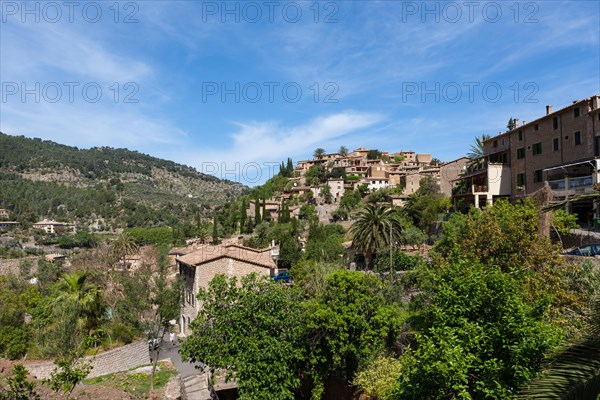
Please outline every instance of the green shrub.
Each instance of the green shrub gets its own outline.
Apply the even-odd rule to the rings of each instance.
[[[6,326],[0,327],[0,351],[3,355],[12,360],[22,358],[27,352],[30,340],[30,335],[28,331],[22,327]]]

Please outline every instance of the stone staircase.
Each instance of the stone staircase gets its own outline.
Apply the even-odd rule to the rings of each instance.
[[[186,377],[182,379],[182,398],[186,400],[212,400],[211,391],[209,387],[209,377],[208,373],[204,372],[199,374]]]

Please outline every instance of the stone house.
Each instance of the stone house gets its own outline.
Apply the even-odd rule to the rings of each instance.
[[[66,232],[75,233],[75,225],[67,223],[44,219],[44,220],[33,224],[33,228],[43,230],[47,233],[55,233]]]
[[[189,324],[197,315],[202,306],[195,297],[201,288],[208,288],[210,281],[217,275],[222,274],[227,276],[240,278],[251,273],[267,276],[271,276],[276,273],[277,267],[274,258],[276,250],[270,248],[259,250],[254,249],[237,244],[225,244],[223,245],[202,245],[186,254],[178,255],[183,252],[176,252],[176,265],[183,283],[183,305],[181,310],[180,323],[181,332],[185,335],[189,334]]]

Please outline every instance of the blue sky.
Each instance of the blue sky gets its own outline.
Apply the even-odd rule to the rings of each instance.
[[[2,0],[0,28],[0,131],[11,134],[42,138],[80,147],[104,146],[125,147],[192,166],[215,175],[253,185],[268,179],[271,164],[291,157],[295,160],[310,158],[317,146],[333,152],[343,145],[351,149],[361,146],[391,151],[408,150],[431,153],[445,162],[464,155],[475,136],[503,131],[510,116],[530,121],[544,114],[546,103],[560,109],[575,100],[600,93],[600,3],[592,1],[454,2],[347,1],[337,2],[230,1],[28,2]]]

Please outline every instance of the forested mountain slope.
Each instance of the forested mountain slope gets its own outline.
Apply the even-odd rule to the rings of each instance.
[[[0,133],[0,208],[8,208],[15,220],[33,221],[43,217],[67,220],[90,225],[103,229],[112,227],[173,225],[195,219],[198,215],[209,216],[211,206],[223,204],[240,194],[244,188],[241,184],[222,180],[199,172],[193,168],[133,151],[106,147],[81,149],[39,139],[33,139]]]

